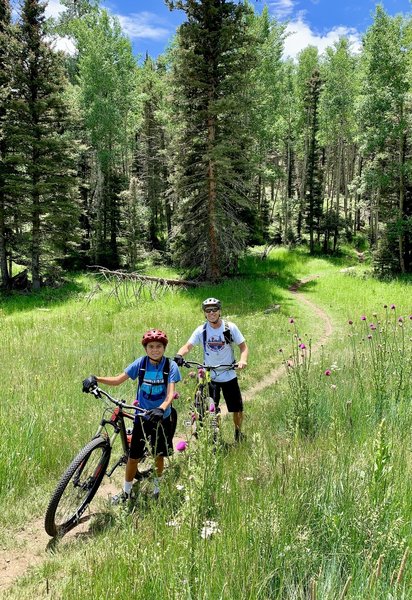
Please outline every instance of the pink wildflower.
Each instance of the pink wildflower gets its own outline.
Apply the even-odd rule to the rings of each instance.
[[[173,400],[175,400],[179,398],[180,396],[179,392],[175,391],[177,392],[174,392],[173,396]]]
[[[364,315],[362,315],[361,318],[362,321],[366,321],[366,316]]]
[[[326,375],[324,376],[330,376],[331,374],[331,370],[329,369],[327,369],[324,374]]]
[[[294,319],[292,318],[290,318],[289,321],[289,323],[294,323]]]
[[[306,347],[304,343],[301,343],[299,346],[299,348],[303,350],[307,348]]]
[[[186,450],[188,445],[186,441],[179,441],[176,446],[176,450],[179,452],[182,452]]]
[[[390,308],[392,309],[390,310],[395,310],[396,308],[396,307],[393,303]]]

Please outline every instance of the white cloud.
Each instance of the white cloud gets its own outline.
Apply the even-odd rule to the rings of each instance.
[[[65,11],[65,7],[58,1],[60,0],[49,0],[46,6],[45,10],[45,14],[46,18],[51,18],[49,17],[57,18],[61,12]]]
[[[118,18],[123,31],[127,35],[132,39],[140,39],[163,40],[168,38],[172,32],[165,27],[161,26],[164,22],[156,15],[149,12],[143,12],[139,13],[133,13],[126,16],[117,14],[116,17]]]
[[[351,42],[353,51],[358,52],[361,48],[361,35],[356,29],[343,26],[337,26],[322,34],[314,33],[308,24],[304,21],[302,16],[298,16],[295,20],[288,22],[286,29],[287,37],[285,38],[284,57],[288,57],[295,58],[301,50],[310,45],[317,47],[320,53],[323,53],[326,48],[332,45],[342,37],[346,37]]]
[[[71,56],[76,55],[77,49],[72,39],[68,37],[56,37],[55,39],[51,40],[51,44],[54,50],[58,51],[62,51]]]
[[[278,19],[282,19],[286,18],[292,14],[295,4],[295,0],[277,0],[269,2],[269,7],[274,16]]]

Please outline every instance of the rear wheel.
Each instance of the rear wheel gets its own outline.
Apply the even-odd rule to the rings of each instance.
[[[76,525],[96,493],[105,474],[110,458],[111,448],[108,440],[102,437],[94,439],[82,449],[72,462],[60,480],[50,501],[45,515],[45,531],[52,537],[64,533]]]
[[[192,434],[194,437],[198,437],[199,431],[202,426],[205,415],[205,398],[202,391],[198,390],[195,395],[194,402],[194,408],[192,416]]]

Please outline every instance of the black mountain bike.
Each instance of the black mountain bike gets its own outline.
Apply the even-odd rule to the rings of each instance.
[[[97,386],[89,392],[104,402],[105,407],[101,421],[96,433],[92,440],[78,453],[62,476],[50,500],[45,517],[45,529],[48,535],[53,537],[64,534],[77,525],[81,517],[93,499],[105,475],[110,477],[119,466],[127,464],[132,433],[132,428],[126,428],[126,421],[130,419],[132,427],[135,414],[144,415],[147,411],[137,406],[129,405],[122,401],[115,398]],[[107,471],[114,443],[119,433],[122,446],[122,454],[115,464]],[[115,404],[114,410],[111,404]]]
[[[219,438],[220,422],[220,410],[215,401],[214,385],[211,379],[211,372],[221,368],[232,369],[236,368],[237,363],[216,365],[217,366],[210,366],[194,361],[184,361],[183,365],[188,368],[192,367],[196,367],[197,371],[196,380],[196,385],[193,402],[191,417],[189,424],[191,428],[191,435],[196,438],[207,423],[211,432],[211,437],[214,444],[216,444]],[[212,397],[209,393],[209,384],[211,384],[212,392]]]

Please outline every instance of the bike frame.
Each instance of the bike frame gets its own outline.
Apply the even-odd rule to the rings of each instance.
[[[120,466],[127,463],[130,448],[131,436],[131,430],[127,429],[125,421],[127,419],[131,420],[133,425],[135,415],[125,412],[125,410],[132,410],[137,414],[143,416],[147,411],[135,405],[129,405],[122,401],[116,399],[104,390],[97,387],[90,392],[96,397],[104,401],[102,395],[112,403],[116,405],[109,418],[105,418],[104,415],[110,408],[108,403],[105,409],[99,426],[94,437],[106,436],[112,449],[117,436],[120,434],[121,444],[122,444],[123,454],[106,475],[110,478],[114,471]],[[107,426],[113,427],[113,431],[110,435],[107,430]]]
[[[219,418],[220,408],[217,412],[216,397],[214,392],[212,399],[214,403],[214,411],[212,411],[210,406],[206,406],[206,399],[209,398],[209,383],[213,383],[211,377],[211,371],[221,368],[236,368],[236,363],[228,364],[222,364],[214,366],[205,365],[205,364],[194,361],[184,361],[183,365],[188,368],[192,367],[196,367],[197,371],[197,380],[194,395],[194,412],[192,415],[191,425],[194,426],[194,421],[199,420],[201,423],[205,415],[209,414],[215,416],[214,425],[215,430],[219,428]],[[199,412],[197,405],[197,398],[200,397],[201,404]]]

